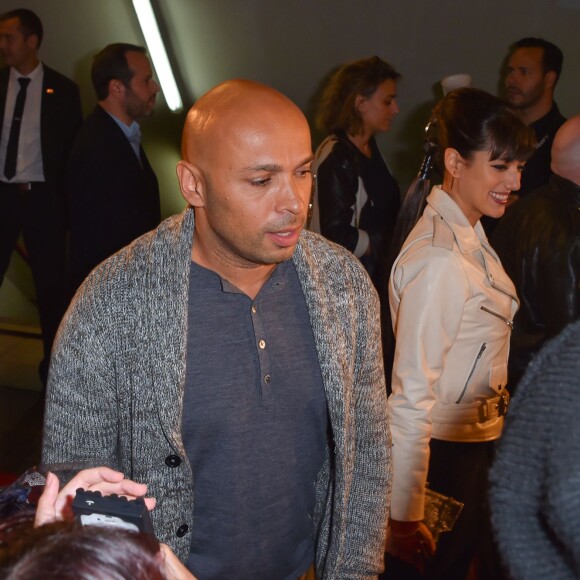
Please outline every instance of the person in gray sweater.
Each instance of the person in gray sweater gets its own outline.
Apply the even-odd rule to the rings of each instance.
[[[188,113],[183,134],[183,159],[177,167],[181,191],[189,206],[102,263],[85,281],[64,318],[54,350],[48,387],[42,462],[108,465],[147,485],[158,504],[151,514],[157,538],[169,545],[199,580],[248,578],[341,580],[374,578],[382,571],[391,482],[390,440],[380,338],[378,297],[360,263],[347,251],[304,229],[312,184],[310,132],[303,114],[287,97],[255,82],[237,80],[224,83],[205,94]]]
[[[530,363],[520,383],[507,417],[504,431],[490,475],[492,520],[497,540],[509,577],[515,580],[575,579],[580,577],[580,510],[580,468],[580,320],[567,326],[562,332],[546,344]]]

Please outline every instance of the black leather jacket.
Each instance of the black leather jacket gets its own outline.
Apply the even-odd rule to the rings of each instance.
[[[509,363],[509,381],[512,392],[532,358],[546,340],[556,335],[570,322],[580,318],[580,186],[554,174],[547,185],[530,194],[510,207],[497,226],[492,239],[492,244],[500,256],[505,269],[515,285],[522,304],[514,320]]]
[[[361,261],[373,279],[387,249],[400,207],[400,192],[398,184],[389,171],[374,139],[370,140],[372,160],[365,157],[344,133],[339,133],[331,151],[317,168],[317,183],[320,218],[320,231],[325,237],[345,247],[354,254],[358,242],[361,230],[368,234],[371,250],[371,256],[360,256]],[[360,186],[360,177],[368,198],[362,207],[357,206],[357,192]]]

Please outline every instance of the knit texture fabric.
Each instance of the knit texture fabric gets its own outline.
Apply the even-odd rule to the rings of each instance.
[[[43,450],[43,462],[86,461],[122,469],[126,476],[149,484],[149,494],[158,499],[152,517],[156,535],[185,561],[189,551],[194,495],[191,471],[181,437],[181,413],[186,361],[187,299],[195,213],[189,208],[120,251],[95,269],[76,295],[61,325],[53,353],[47,396]],[[326,395],[332,434],[331,447],[316,484],[317,508],[314,515],[317,579],[373,579],[382,568],[391,479],[390,446],[380,335],[378,297],[364,269],[350,253],[315,234],[304,231],[293,257],[309,312]],[[169,460],[175,454],[181,461]]]
[[[511,576],[516,580],[574,579],[580,577],[580,320],[563,329],[560,335],[549,342],[531,362],[519,386],[507,416],[504,431],[491,473],[491,492],[492,521],[503,558]]]

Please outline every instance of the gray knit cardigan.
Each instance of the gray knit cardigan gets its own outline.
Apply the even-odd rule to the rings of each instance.
[[[519,385],[506,419],[506,423],[496,458],[490,474],[492,519],[500,549],[511,578],[515,580],[570,580],[580,578],[580,320],[567,327],[543,348],[530,364]]]
[[[43,447],[43,462],[87,462],[119,468],[128,477],[149,484],[148,494],[158,498],[152,516],[157,538],[169,544],[183,561],[189,554],[191,528],[195,492],[181,434],[181,416],[186,364],[188,277],[194,226],[194,212],[187,208],[182,214],[165,220],[157,229],[141,237],[97,267],[87,279],[65,315],[55,343],[48,386]],[[332,446],[317,481],[317,506],[314,521],[317,578],[326,580],[374,578],[381,569],[391,483],[390,444],[380,338],[378,298],[363,268],[348,252],[305,230],[293,256],[309,312],[325,388],[332,433]],[[177,467],[173,461],[164,462],[172,454],[182,459]]]

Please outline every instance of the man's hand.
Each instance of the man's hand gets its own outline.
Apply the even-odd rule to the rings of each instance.
[[[72,518],[71,504],[78,488],[93,491],[99,491],[104,495],[117,494],[133,499],[144,496],[147,490],[147,486],[124,478],[123,474],[107,467],[99,467],[80,471],[59,492],[59,479],[53,472],[48,474],[44,491],[39,500],[35,520],[35,526]],[[145,498],[145,503],[150,512],[155,506],[156,500],[152,498]]]

